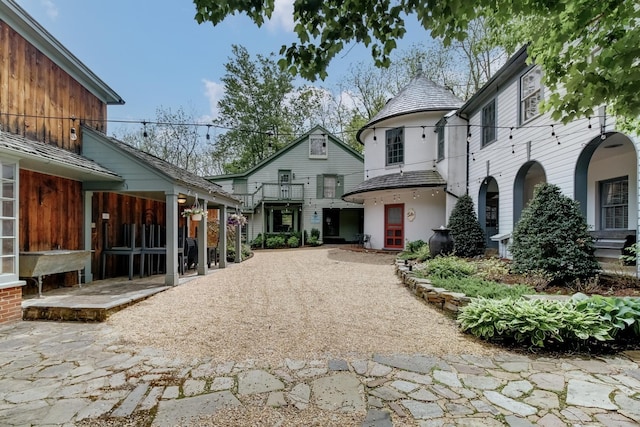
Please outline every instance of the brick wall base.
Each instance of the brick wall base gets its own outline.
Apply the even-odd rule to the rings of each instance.
[[[22,319],[22,286],[0,289],[0,324],[1,324]]]

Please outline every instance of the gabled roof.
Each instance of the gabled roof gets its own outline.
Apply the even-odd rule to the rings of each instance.
[[[282,156],[301,143],[307,142],[308,136],[319,131],[324,134],[325,134],[339,146],[359,160],[364,162],[364,159],[362,155],[332,134],[322,126],[317,125],[310,130],[285,146],[253,167],[242,173],[230,174],[204,177],[209,180],[220,180],[234,178],[242,178],[250,175],[256,171],[266,166],[270,163]]]
[[[224,191],[220,185],[211,182],[201,177],[150,154],[144,152],[130,145],[85,126],[83,126],[82,131],[98,140],[109,144],[128,157],[138,161],[141,164],[151,169],[157,174],[165,177],[169,181],[176,183],[187,188],[192,188],[196,190],[201,190],[201,194],[209,194],[218,195],[230,199],[239,204],[241,200]],[[125,171],[119,173],[126,178]]]
[[[0,20],[6,22],[10,27],[81,84],[97,97],[107,104],[124,104],[122,98],[66,48],[13,0],[0,0]]]
[[[374,191],[395,189],[423,187],[436,187],[445,186],[446,182],[440,174],[434,170],[421,170],[419,171],[409,171],[405,172],[381,175],[364,181],[352,190],[341,197],[344,200],[349,197]]]
[[[361,142],[360,137],[361,133],[365,130],[384,120],[394,117],[418,112],[441,111],[448,111],[456,109],[462,105],[463,101],[454,95],[447,89],[435,83],[424,75],[420,70],[417,75],[394,97],[390,99],[382,109],[365,125],[359,130],[356,136],[357,140]]]
[[[89,180],[94,181],[122,181],[121,177],[116,173],[87,158],[73,152],[48,144],[28,139],[22,136],[0,131],[0,153],[19,159],[21,168],[81,181]]]
[[[460,107],[459,114],[470,114],[491,99],[498,91],[503,84],[511,79],[514,74],[518,73],[524,68],[529,67],[526,63],[527,56],[527,45],[520,48],[517,52],[510,57],[507,61],[489,80]]]

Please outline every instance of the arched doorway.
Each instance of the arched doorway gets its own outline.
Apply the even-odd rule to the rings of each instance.
[[[487,248],[491,248],[498,249],[498,241],[492,241],[490,237],[499,233],[499,190],[497,182],[494,177],[488,177],[484,179],[480,189],[478,200],[478,219],[485,233],[485,242]]]
[[[514,201],[513,205],[514,211],[513,223],[515,227],[521,216],[522,211],[533,197],[534,188],[537,184],[546,182],[546,174],[541,164],[536,161],[529,161],[524,164],[517,173],[514,184]]]

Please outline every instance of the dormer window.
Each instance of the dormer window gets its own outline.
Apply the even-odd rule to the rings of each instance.
[[[315,135],[309,135],[309,158],[316,159],[327,159],[328,157],[327,136],[323,134],[319,134]]]
[[[539,67],[535,67],[523,75],[520,82],[520,104],[521,125],[540,115],[539,104],[542,99],[542,87],[541,82],[542,72]]]

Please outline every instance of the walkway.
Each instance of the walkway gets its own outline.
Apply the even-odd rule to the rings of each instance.
[[[399,354],[373,352],[367,356],[343,352],[332,357],[305,359],[284,357],[278,362],[250,359],[220,361],[215,358],[173,355],[157,346],[147,345],[140,347],[124,340],[121,332],[110,323],[19,322],[0,328],[0,425],[70,425],[85,426],[142,425],[165,426],[185,425],[344,426],[514,426],[545,425],[631,426],[640,424],[640,352],[631,352],[614,356],[587,358],[576,357],[554,358],[504,352],[481,356],[468,354]],[[316,257],[326,258],[326,269],[343,267],[326,250],[313,253]],[[369,265],[353,263],[348,266],[355,276]],[[230,267],[235,275],[242,275],[243,264]],[[169,291],[145,301],[144,305],[153,306],[158,296],[169,295]],[[259,252],[254,259],[271,261],[270,256]],[[297,251],[284,254],[293,260]],[[422,339],[428,349],[429,335]],[[207,281],[215,279],[217,273],[207,277]],[[443,321],[432,316],[433,323]],[[118,314],[126,314],[133,306]]]

